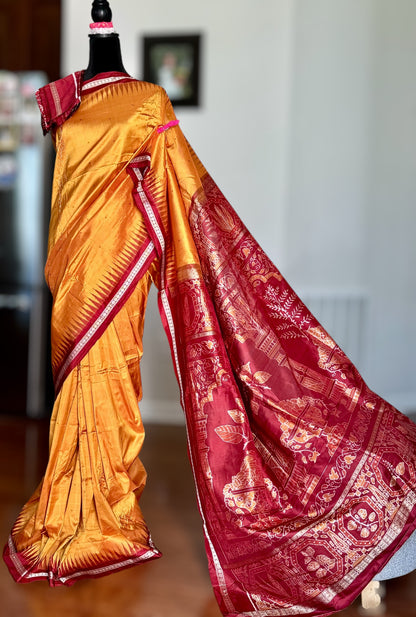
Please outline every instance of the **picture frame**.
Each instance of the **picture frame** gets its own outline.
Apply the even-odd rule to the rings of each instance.
[[[201,35],[197,34],[187,35],[171,35],[143,36],[143,79],[161,86],[165,89],[171,101],[174,106],[200,106],[200,57]]]

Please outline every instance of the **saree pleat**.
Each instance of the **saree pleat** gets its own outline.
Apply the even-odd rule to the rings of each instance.
[[[44,478],[39,488],[23,510],[13,529],[8,562],[16,579],[24,581],[47,577],[51,585],[70,584],[85,576],[97,576],[161,555],[153,545],[138,504],[138,499],[145,485],[146,473],[138,456],[145,436],[137,403],[141,396],[139,364],[142,353],[141,341],[145,308],[151,277],[150,270],[126,304],[119,312],[105,332],[66,379],[58,395],[51,424],[50,459]]]
[[[331,614],[350,603],[412,533],[416,525],[416,425],[369,389],[354,366],[309,311],[255,241],[196,156],[182,134],[165,92],[156,86],[132,81],[93,91],[56,132],[57,154],[48,259],[46,275],[54,297],[52,321],[53,365],[57,394],[51,425],[50,458],[43,482],[19,515],[4,556],[15,579],[24,582],[45,576],[51,585],[70,584],[82,576],[96,576],[161,555],[153,545],[137,502],[147,477],[138,457],[144,434],[137,403],[141,396],[140,365],[145,305],[151,280],[158,286],[160,315],[169,341],[187,426],[189,448],[212,583],[222,612],[230,617],[270,617]]]
[[[51,585],[71,584],[84,576],[99,576],[161,555],[152,542],[138,503],[147,476],[138,456],[145,436],[137,401],[141,398],[140,365],[144,316],[149,286],[158,271],[156,255],[142,218],[131,198],[132,182],[125,168],[139,142],[152,130],[144,125],[141,132],[122,134],[116,125],[109,131],[96,113],[104,95],[98,90],[83,100],[84,116],[79,124],[69,117],[65,127],[73,125],[69,132],[60,129],[55,136],[57,151],[47,261],[45,274],[53,295],[52,328],[52,364],[57,394],[51,421],[49,462],[42,482],[17,519],[5,551],[5,558],[15,579],[24,582],[46,577]],[[138,106],[149,107],[149,117],[154,116],[155,101],[150,100],[146,91],[136,93]],[[113,102],[114,112],[118,117],[131,113],[130,103]],[[101,134],[100,147],[95,146],[97,134]],[[85,118],[90,124],[90,131],[85,129]],[[127,92],[131,85],[127,83],[122,86]],[[67,156],[76,149],[76,157]]]

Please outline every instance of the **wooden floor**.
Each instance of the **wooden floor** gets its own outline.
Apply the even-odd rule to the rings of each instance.
[[[80,581],[70,588],[50,589],[44,581],[25,585],[14,584],[3,562],[0,567],[0,617],[221,617],[209,581],[201,526],[194,495],[193,482],[186,452],[186,443],[184,427],[148,426],[142,458],[149,474],[148,481],[141,503],[147,521],[151,529],[153,540],[164,555],[161,559],[96,580]],[[48,440],[48,423],[0,417],[0,540],[5,543],[11,526],[23,503],[30,495],[42,475],[47,458]],[[416,617],[416,574],[388,582],[387,587],[385,617]],[[352,607],[337,614],[341,617],[363,617],[357,601]]]

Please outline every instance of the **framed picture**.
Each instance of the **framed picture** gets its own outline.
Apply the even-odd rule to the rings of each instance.
[[[198,106],[200,99],[200,89],[199,85],[200,71],[200,35],[163,36],[144,36],[143,41],[143,79],[161,86],[165,89],[173,104],[177,106]]]

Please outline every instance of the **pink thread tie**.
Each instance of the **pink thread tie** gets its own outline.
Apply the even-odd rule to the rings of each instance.
[[[113,27],[113,23],[111,22],[94,22],[90,24],[90,28],[92,29],[109,28]]]
[[[172,127],[176,126],[179,124],[179,120],[177,119],[175,119],[166,124],[159,127],[158,127],[157,131],[159,134],[167,130]]]
[[[94,22],[90,24],[90,31],[94,34],[110,34],[115,32],[114,27],[112,22]]]

